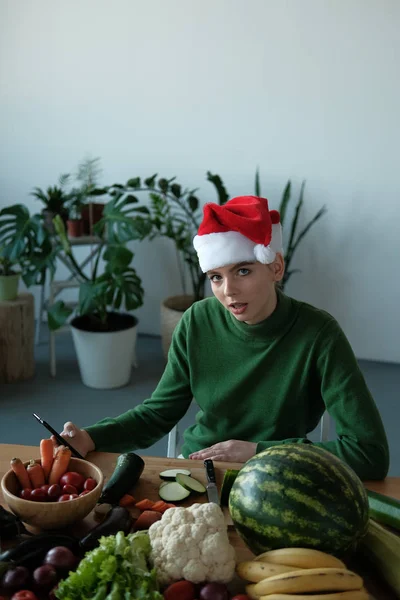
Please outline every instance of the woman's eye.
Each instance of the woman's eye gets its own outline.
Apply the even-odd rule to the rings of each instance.
[[[250,272],[250,270],[246,268],[242,268],[238,270],[239,274],[243,276],[244,275],[248,275]]]
[[[217,275],[211,275],[213,276],[209,277],[210,281],[214,283],[215,283],[221,280],[221,276]]]

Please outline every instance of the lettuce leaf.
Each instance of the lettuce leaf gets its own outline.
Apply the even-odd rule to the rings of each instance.
[[[75,572],[70,572],[67,578],[60,582],[55,592],[56,597],[60,600],[163,600],[163,596],[159,591],[155,569],[151,569],[149,562],[151,547],[147,532],[142,531],[126,535],[120,531],[114,536],[101,537],[98,548],[86,553]]]

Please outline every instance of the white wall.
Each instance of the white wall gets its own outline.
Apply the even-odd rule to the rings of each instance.
[[[252,192],[255,166],[261,167],[263,191],[275,208],[288,177],[292,178],[297,194],[302,178],[307,180],[304,220],[312,216],[323,203],[330,211],[303,243],[296,262],[304,272],[293,277],[287,291],[335,314],[360,358],[400,362],[398,303],[400,295],[399,258],[399,121],[400,3],[396,0],[167,0],[72,0],[63,3],[50,0],[0,0],[0,42],[1,146],[0,150],[1,206],[20,201],[37,210],[39,206],[28,194],[32,187],[55,183],[59,174],[73,168],[86,153],[103,158],[103,184],[156,172],[168,176],[176,175],[183,184],[197,187],[204,202],[216,199],[212,186],[204,180],[207,169],[221,174],[231,195]],[[180,292],[173,251],[166,241],[137,246],[136,265],[146,287],[146,304],[139,312],[142,332],[159,333],[159,302],[165,295]]]

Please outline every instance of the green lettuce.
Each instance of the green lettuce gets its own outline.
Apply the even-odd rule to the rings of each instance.
[[[122,532],[118,532],[115,536],[100,537],[99,546],[85,555],[74,572],[70,572],[67,578],[60,582],[55,592],[56,597],[60,600],[163,600],[163,595],[159,592],[155,569],[151,568],[149,561],[151,546],[147,532],[142,531],[126,535]]]

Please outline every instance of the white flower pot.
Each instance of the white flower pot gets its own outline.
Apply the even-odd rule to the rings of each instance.
[[[83,383],[88,387],[100,389],[108,389],[121,387],[128,384],[130,380],[132,365],[135,361],[135,357],[138,320],[131,315],[124,315],[130,317],[131,327],[115,331],[100,332],[87,330],[82,325],[82,317],[77,317],[71,321],[71,329],[81,375]]]

